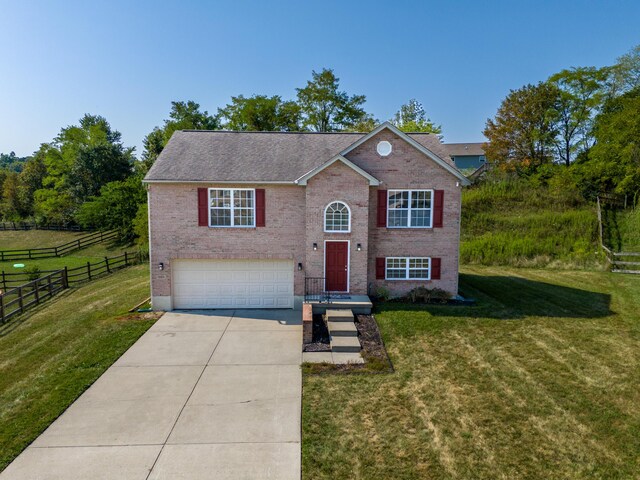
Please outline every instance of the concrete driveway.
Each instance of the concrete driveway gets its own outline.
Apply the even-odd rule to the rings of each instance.
[[[301,403],[301,312],[297,310],[236,310],[232,311],[168,312],[146,333],[0,475],[0,480],[75,479],[133,479],[137,480],[182,479],[300,479]]]

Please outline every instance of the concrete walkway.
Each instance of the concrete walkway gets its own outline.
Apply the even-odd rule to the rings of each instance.
[[[301,312],[289,310],[237,310],[233,311],[167,313],[146,333],[0,475],[0,480],[83,479],[157,480],[162,479],[281,479],[300,479],[301,403]]]

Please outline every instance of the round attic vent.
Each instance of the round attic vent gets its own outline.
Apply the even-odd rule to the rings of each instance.
[[[382,141],[377,144],[377,153],[382,156],[388,156],[392,151],[392,146],[390,142],[386,141]]]

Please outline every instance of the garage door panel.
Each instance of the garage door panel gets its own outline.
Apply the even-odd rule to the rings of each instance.
[[[293,308],[293,262],[282,260],[175,260],[172,265],[173,279],[172,285],[174,308],[193,308]]]

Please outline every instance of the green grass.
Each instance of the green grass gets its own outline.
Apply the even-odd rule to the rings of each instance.
[[[476,307],[421,306],[387,303],[375,314],[396,370],[395,374],[305,376],[303,380],[303,479],[391,478],[396,479],[623,479],[640,478],[640,317],[640,278],[600,272],[560,270],[556,271],[475,266],[462,269],[461,290],[480,301]]]
[[[598,233],[597,217],[594,206],[585,202],[573,191],[533,185],[529,182],[512,180],[477,185],[463,191],[461,247],[461,262],[468,264],[576,268],[598,266],[602,259],[597,247]]]
[[[127,310],[147,297],[149,290],[147,266],[135,266],[60,295],[27,315],[0,327],[0,471],[48,426],[54,420],[153,324],[153,320],[146,320],[126,315]]]
[[[626,251],[640,251],[640,205],[633,210],[629,210],[621,213],[620,231],[622,242],[622,249]]]
[[[46,231],[44,230],[29,230],[21,231],[0,231],[0,250],[12,250],[34,248],[52,247],[66,243],[87,235],[87,232]]]
[[[104,260],[105,256],[114,256],[119,255],[125,251],[134,251],[137,247],[119,245],[108,241],[103,243],[98,243],[83,249],[75,251],[65,256],[31,260],[13,260],[0,262],[0,270],[9,273],[18,273],[23,272],[24,268],[13,268],[14,264],[19,263],[24,264],[26,268],[37,266],[41,271],[62,269],[66,266],[72,268],[86,265],[87,262],[98,262]],[[7,250],[12,249],[48,247],[62,244],[87,234],[83,233],[30,230],[28,231],[0,231],[0,249]]]

